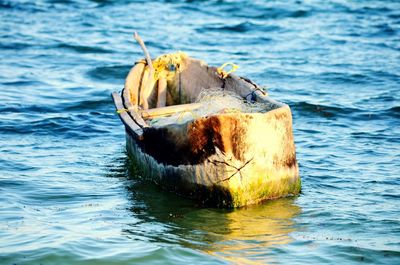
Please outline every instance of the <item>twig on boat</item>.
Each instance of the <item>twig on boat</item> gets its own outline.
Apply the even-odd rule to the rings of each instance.
[[[144,109],[148,109],[148,103],[147,98],[150,93],[148,93],[151,88],[152,87],[150,87],[153,82],[155,70],[154,69],[151,58],[147,49],[143,41],[136,31],[134,34],[134,39],[138,42],[142,49],[144,53],[145,57],[149,70],[148,78],[144,87],[145,88],[140,91],[140,95],[143,101],[143,107]]]
[[[235,166],[231,165],[225,161],[221,161],[215,160],[214,161],[208,160],[209,162],[215,165],[218,163],[228,165],[226,166],[233,167],[235,169],[237,169]]]
[[[242,166],[238,167],[234,166],[230,164],[225,161],[209,161],[214,164],[219,163],[224,164],[235,169],[236,169],[236,173],[235,171],[230,177],[217,181],[216,183],[218,183],[229,180],[238,173],[239,173],[241,179],[243,178],[241,170],[254,159],[254,157],[245,162]]]

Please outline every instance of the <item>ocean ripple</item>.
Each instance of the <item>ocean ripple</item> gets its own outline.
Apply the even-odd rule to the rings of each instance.
[[[287,1],[163,0],[158,1],[96,0],[0,0],[0,227],[0,264],[131,264],[135,263],[252,264],[400,264],[399,179],[400,157],[400,59],[400,5],[398,1],[369,0],[361,1],[319,1],[291,0]],[[132,38],[134,30],[139,31],[152,57],[181,50],[214,66],[231,61],[241,66],[236,73],[268,88],[269,96],[289,104],[293,114],[293,130],[302,183],[302,195],[235,210],[201,208],[192,201],[175,196],[141,179],[139,170],[131,164],[125,150],[125,133],[109,94],[122,89],[126,75],[135,61],[142,57],[142,51]]]

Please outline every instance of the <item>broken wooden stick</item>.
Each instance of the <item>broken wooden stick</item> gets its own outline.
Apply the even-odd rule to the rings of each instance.
[[[140,97],[142,101],[143,99],[143,107],[144,109],[148,109],[148,98],[151,93],[152,85],[154,81],[154,75],[155,71],[152,62],[151,58],[147,49],[143,41],[136,31],[134,34],[134,39],[138,42],[142,49],[144,53],[147,63],[149,70],[147,81],[144,84],[140,92]]]

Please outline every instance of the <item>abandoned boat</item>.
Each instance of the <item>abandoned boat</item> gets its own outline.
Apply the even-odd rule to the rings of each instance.
[[[265,91],[249,80],[235,75],[220,68],[209,66],[203,61],[192,58],[181,52],[163,55],[154,60],[147,58],[136,63],[127,76],[124,88],[121,93],[114,92],[112,96],[118,113],[126,129],[126,142],[128,154],[140,176],[178,194],[195,199],[202,205],[218,207],[238,207],[261,202],[265,200],[299,194],[301,187],[292,129],[292,118],[290,108],[286,105],[271,99]]]

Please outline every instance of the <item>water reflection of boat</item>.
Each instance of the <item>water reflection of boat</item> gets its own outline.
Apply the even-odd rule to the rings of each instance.
[[[265,260],[266,256],[262,254],[262,261],[257,254],[261,252],[265,253],[271,247],[290,243],[292,240],[289,234],[295,231],[293,218],[298,215],[301,211],[300,207],[294,204],[294,199],[283,199],[269,202],[263,205],[249,207],[228,212],[215,212],[212,219],[224,219],[224,222],[214,222],[214,226],[207,225],[207,220],[202,226],[200,221],[198,224],[203,233],[207,234],[206,238],[212,239],[201,249],[208,253],[236,263],[249,264],[264,264],[272,261]],[[204,220],[204,216],[200,213],[195,213],[192,217],[190,213],[185,218]],[[196,239],[191,236],[192,242]],[[196,225],[193,229],[199,229]]]
[[[274,246],[287,244],[291,242],[290,234],[296,230],[293,218],[300,214],[301,208],[295,204],[295,198],[287,198],[271,201],[264,204],[235,209],[219,209],[201,208],[194,206],[192,201],[183,199],[168,193],[160,193],[159,188],[135,178],[127,188],[131,197],[132,224],[124,232],[135,240],[145,238],[152,241],[170,243],[201,251],[225,260],[243,264],[256,263],[264,264],[274,261],[265,259],[265,255],[258,256],[257,253],[264,253]]]

